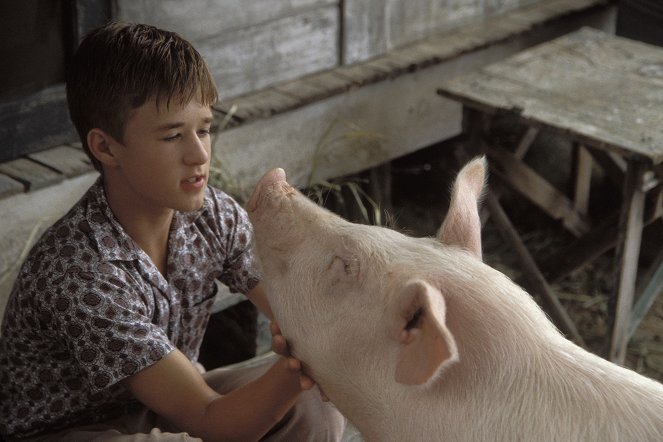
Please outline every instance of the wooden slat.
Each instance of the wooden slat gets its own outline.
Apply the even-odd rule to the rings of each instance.
[[[525,133],[521,138],[514,152],[514,157],[519,160],[523,159],[529,150],[532,144],[541,130],[535,126],[528,126],[528,127]]]
[[[0,172],[7,175],[26,186],[26,190],[32,191],[63,181],[64,176],[48,168],[26,158],[21,158],[0,164]]]
[[[481,44],[479,35],[483,34],[484,38],[483,43],[504,38],[570,12],[583,10],[604,2],[593,0],[580,0],[574,3],[563,0],[511,0],[484,2],[457,2],[452,6],[438,0],[409,0],[405,2],[393,2],[386,8],[383,0],[345,0],[343,9],[345,28],[345,35],[343,51],[345,57],[344,64],[365,61],[395,48],[410,44],[440,30],[458,30],[471,29],[477,44]],[[486,23],[496,16],[500,17],[499,23],[494,25]]]
[[[67,177],[74,177],[93,170],[93,167],[87,155],[80,149],[69,146],[59,146],[51,149],[28,155],[29,158],[41,164],[51,168],[59,172]]]
[[[25,186],[21,183],[4,174],[0,174],[0,198],[7,197],[16,194],[24,192]]]
[[[561,220],[566,228],[577,237],[589,231],[589,224],[585,217],[574,209],[573,204],[568,198],[556,189],[525,164],[519,161],[509,152],[501,148],[493,147],[488,149],[486,153],[491,161],[491,166],[496,169],[497,174],[516,190],[543,210],[554,219]]]
[[[339,25],[338,8],[333,5],[318,8],[302,10],[299,14],[241,29],[197,42],[196,47],[204,55],[217,84],[221,97],[235,97],[245,94],[312,73],[329,69],[339,65],[338,34]]]
[[[619,229],[620,235],[616,252],[617,276],[618,285],[613,298],[614,310],[614,321],[608,358],[612,361],[623,365],[625,359],[629,336],[631,314],[633,303],[643,225],[645,194],[641,189],[643,176],[646,169],[641,162],[634,161],[629,164],[624,185],[622,210]]]
[[[198,0],[194,3],[182,2],[178,0],[115,0],[116,9],[115,18],[127,21],[154,24],[163,28],[177,32],[196,45],[198,41],[215,37],[221,34],[227,34],[235,32],[239,29],[251,27],[266,23],[285,17],[296,15],[303,11],[328,6],[338,6],[338,0],[272,0],[265,1],[227,0]]]

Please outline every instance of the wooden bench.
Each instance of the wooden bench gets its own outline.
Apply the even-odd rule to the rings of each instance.
[[[465,127],[474,139],[475,146],[488,155],[492,173],[555,219],[577,238],[576,242],[552,257],[551,261],[564,263],[548,275],[548,280],[560,277],[616,246],[614,317],[609,354],[611,360],[623,363],[629,338],[657,295],[663,291],[663,248],[644,277],[644,282],[634,307],[642,229],[663,215],[663,107],[663,49],[586,28],[543,44],[449,81],[441,81],[440,95],[460,101],[465,107]],[[574,194],[568,197],[549,183],[525,163],[524,156],[538,132],[544,128],[562,133],[576,143]],[[512,227],[495,194],[487,197],[490,212],[515,247],[538,292],[547,298],[557,323],[572,337],[581,342],[576,329]],[[621,186],[621,211],[602,220],[591,220],[588,211],[592,166],[594,162],[602,166],[606,174]],[[507,114],[530,127],[512,151],[497,147],[490,140],[489,122],[496,114]]]

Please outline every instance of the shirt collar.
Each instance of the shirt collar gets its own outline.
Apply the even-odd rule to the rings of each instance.
[[[86,218],[90,226],[101,257],[105,260],[119,260],[126,261],[137,260],[141,258],[142,252],[140,248],[119,223],[108,204],[102,178],[100,176],[89,190]],[[175,210],[171,226],[171,230],[180,228],[185,221],[191,221],[210,209],[211,201],[210,195],[211,191],[209,187],[205,190],[206,194],[202,206],[198,211],[182,213]]]
[[[111,210],[108,204],[103,184],[103,180],[100,176],[89,191],[87,204],[86,219],[89,224],[100,255],[105,260],[119,260],[128,261],[135,260],[140,258],[140,248],[126,232],[117,220]]]

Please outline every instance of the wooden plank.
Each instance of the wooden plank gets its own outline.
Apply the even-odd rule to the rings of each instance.
[[[514,152],[514,157],[519,160],[523,159],[540,131],[539,127],[529,125],[525,133],[521,138]]]
[[[646,169],[642,162],[632,161],[627,169],[619,228],[620,236],[616,252],[617,276],[618,286],[612,300],[614,307],[614,320],[608,357],[612,361],[620,364],[624,364],[629,337],[630,323],[638,265],[641,239],[642,234],[645,194],[641,189],[642,180]]]
[[[344,33],[344,64],[349,64],[370,59],[376,56],[443,31],[462,28],[470,22],[483,20],[528,5],[545,3],[545,0],[509,0],[497,2],[475,2],[465,1],[443,2],[436,0],[426,0],[390,1],[385,5],[384,0],[345,0],[343,9]],[[481,25],[488,31],[496,28],[486,25]]]
[[[310,75],[302,78],[303,82],[314,86],[324,90],[326,94],[324,98],[329,96],[346,92],[352,86],[350,82],[340,76],[334,74],[333,71],[326,71],[315,75]]]
[[[273,89],[266,89],[259,92],[227,100],[227,105],[236,106],[234,113],[234,117],[244,121],[259,118],[265,118],[284,111],[295,108],[301,105],[301,101],[294,97],[281,93],[277,90]]]
[[[495,196],[489,191],[486,200],[487,206],[491,214],[491,218],[495,223],[500,233],[508,243],[509,242],[517,256],[525,274],[532,287],[532,291],[540,295],[546,305],[553,320],[568,337],[573,340],[579,345],[586,347],[584,341],[566,310],[546,281],[532,257]]]
[[[51,149],[28,155],[29,158],[39,163],[57,171],[67,177],[72,177],[94,170],[89,157],[80,149],[63,145]]]
[[[275,90],[286,95],[294,97],[301,103],[309,103],[327,97],[328,95],[327,91],[323,88],[312,83],[300,78],[274,86]]]
[[[32,191],[63,181],[64,176],[48,168],[26,158],[21,158],[0,164],[0,173],[7,175],[25,186],[27,191]]]
[[[201,40],[217,37],[222,34],[231,34],[240,29],[256,26],[286,17],[297,15],[303,11],[323,7],[338,6],[339,0],[271,0],[267,1],[251,0],[197,0],[193,2],[183,2],[179,0],[115,0],[115,18],[127,21],[153,24],[160,27],[177,32],[197,45]]]
[[[486,152],[496,173],[512,187],[539,207],[554,219],[561,220],[566,228],[577,237],[589,231],[589,224],[585,217],[574,209],[573,204],[568,198],[556,189],[525,164],[518,160],[509,152],[501,148],[491,147]]]
[[[0,199],[16,194],[24,192],[25,186],[19,182],[4,174],[0,174]]]
[[[650,110],[663,107],[663,96],[650,93],[663,87],[663,76],[658,74],[663,63],[663,49],[611,35],[599,31],[586,28],[579,31],[523,52],[464,76],[445,82],[442,88],[444,96],[455,98],[469,105],[484,104],[496,109],[517,112],[523,119],[543,122],[552,127],[573,135],[577,141],[602,149],[610,149],[627,157],[635,155],[644,156],[655,164],[663,162],[663,134],[659,129],[663,124],[663,114]]]
[[[333,6],[308,10],[298,14],[251,27],[239,29],[232,33],[206,39],[197,43],[197,49],[204,55],[213,74],[222,97],[234,97],[308,74],[337,66],[339,59],[337,34],[339,25],[337,8]]]

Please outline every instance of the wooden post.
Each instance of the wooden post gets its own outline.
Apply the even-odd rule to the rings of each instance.
[[[631,159],[628,164],[623,190],[623,197],[619,228],[619,238],[616,251],[615,259],[618,276],[616,293],[611,300],[611,304],[614,305],[614,319],[608,357],[612,361],[619,364],[623,364],[625,360],[629,334],[631,314],[633,303],[641,240],[643,224],[645,193],[642,189],[643,176],[646,170],[645,164],[641,161]]]

